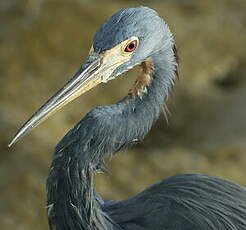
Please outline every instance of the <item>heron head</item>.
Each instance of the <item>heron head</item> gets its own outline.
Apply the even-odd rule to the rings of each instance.
[[[99,54],[102,58],[102,62],[106,63],[107,69],[111,71],[103,76],[103,80],[107,81],[112,79],[140,63],[162,48],[163,46],[164,29],[165,25],[163,21],[154,10],[150,9],[151,8],[140,6],[142,7],[123,9],[112,16],[104,22],[95,35],[91,51]]]
[[[168,30],[167,26],[154,10],[147,7],[137,7],[124,9],[118,12],[105,21],[96,33],[94,38],[92,47],[86,60],[77,73],[53,96],[39,109],[32,116],[21,128],[17,133],[9,145],[10,146],[47,118],[65,105],[90,89],[103,82],[105,83],[114,78],[148,58],[163,48],[163,39],[170,33],[165,33],[165,29]]]

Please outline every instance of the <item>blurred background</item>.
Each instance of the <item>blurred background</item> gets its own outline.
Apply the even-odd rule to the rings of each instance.
[[[196,172],[219,176],[246,186],[246,78],[246,0],[208,0],[204,1],[190,0],[162,0],[158,1],[106,0],[0,0],[0,222],[1,230],[34,230],[48,229],[45,206],[45,183],[53,150],[57,142],[94,106],[113,103],[125,96],[136,78],[136,70],[131,71],[118,80],[98,87],[67,106],[11,148],[7,149],[7,144],[20,126],[40,105],[65,83],[68,78],[78,69],[88,53],[94,33],[103,21],[115,12],[122,8],[140,5],[146,5],[155,9],[168,23],[175,36],[180,56],[180,78],[168,103],[171,113],[168,124],[162,115],[142,144],[118,154],[108,162],[108,173],[96,176],[96,186],[101,195],[109,199],[124,199],[139,192],[149,185],[171,175],[179,173]]]

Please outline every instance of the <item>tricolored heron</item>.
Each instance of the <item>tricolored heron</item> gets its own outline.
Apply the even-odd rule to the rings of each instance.
[[[167,25],[155,11],[146,7],[124,9],[111,16],[100,28],[96,33],[91,50],[87,59],[78,72],[25,123],[16,135],[10,145],[14,143],[33,128],[63,106],[85,92],[102,82],[107,82],[133,67],[139,65],[141,70],[132,90],[124,99],[115,104],[107,106],[99,106],[91,111],[71,130],[65,136],[56,147],[47,182],[47,206],[50,228],[57,230],[93,230],[97,229],[152,230],[196,230],[200,229],[213,230],[241,230],[246,229],[246,192],[245,188],[225,180],[210,176],[198,174],[187,174],[174,176],[164,180],[148,188],[139,194],[127,200],[121,201],[105,201],[96,193],[93,187],[93,174],[102,169],[104,156],[118,151],[129,146],[138,141],[142,140],[158,117],[177,76],[177,56],[174,38]]]

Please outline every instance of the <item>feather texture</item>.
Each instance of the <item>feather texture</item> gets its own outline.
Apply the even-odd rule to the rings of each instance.
[[[246,230],[246,192],[244,188],[230,182],[210,176],[202,175],[188,174],[172,177],[152,186],[136,196],[125,201],[116,202],[103,200],[95,191],[93,187],[93,174],[103,169],[105,156],[115,153],[143,139],[159,116],[177,77],[177,68],[178,62],[177,52],[173,36],[165,22],[157,15],[155,11],[146,7],[137,7],[123,10],[115,14],[104,23],[97,33],[93,43],[94,51],[99,53],[111,48],[118,43],[133,35],[139,38],[138,52],[135,53],[128,63],[122,65],[113,73],[115,77],[142,62],[151,61],[151,71],[148,72],[148,77],[152,80],[143,86],[147,90],[140,96],[131,94],[115,104],[106,106],[99,106],[88,113],[57,145],[49,172],[47,183],[47,208],[50,228],[56,230],[162,230]]]

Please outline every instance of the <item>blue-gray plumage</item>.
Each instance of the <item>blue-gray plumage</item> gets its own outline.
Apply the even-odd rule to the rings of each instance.
[[[15,142],[52,113],[60,108],[76,97],[98,84],[115,78],[132,67],[139,65],[141,70],[133,88],[125,98],[113,105],[97,107],[88,113],[60,142],[56,147],[47,182],[47,206],[50,228],[57,230],[179,230],[246,230],[246,189],[240,186],[219,178],[198,174],[187,174],[174,176],[150,187],[141,193],[125,201],[105,201],[96,193],[93,187],[93,174],[103,169],[104,156],[115,153],[143,139],[157,119],[174,84],[177,74],[177,53],[173,36],[165,22],[157,14],[154,10],[146,7],[138,7],[121,10],[108,19],[96,33],[90,53],[85,63],[70,81],[59,91],[27,121],[14,138],[11,144]]]

